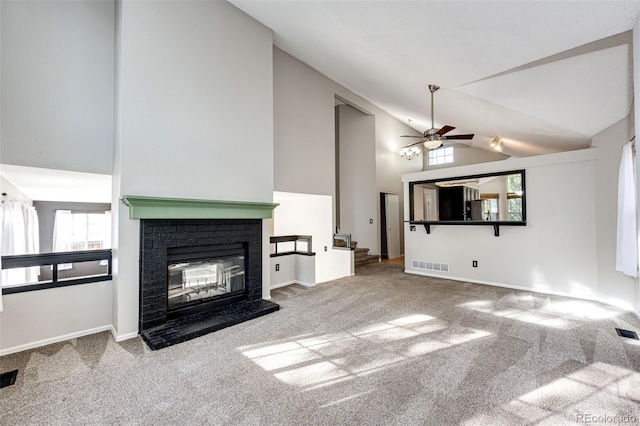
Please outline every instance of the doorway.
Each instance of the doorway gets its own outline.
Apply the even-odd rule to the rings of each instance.
[[[388,259],[393,259],[401,257],[400,242],[400,202],[398,194],[388,193],[380,193],[380,218],[381,226],[380,230],[381,234],[381,257]]]

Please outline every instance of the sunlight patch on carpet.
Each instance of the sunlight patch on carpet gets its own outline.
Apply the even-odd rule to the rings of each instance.
[[[621,419],[631,419],[632,424],[640,421],[638,406],[640,399],[640,373],[622,367],[600,362],[596,362],[530,391],[507,403],[490,411],[481,413],[462,424],[469,425],[481,424],[490,419],[500,418],[509,423],[546,424],[606,422],[611,423],[614,419],[616,423],[629,423]]]
[[[506,318],[527,323],[539,325],[562,330],[570,330],[583,324],[584,317],[575,317],[571,319],[565,318],[566,314],[562,312],[556,313],[553,308],[547,306],[540,309],[530,309],[513,306],[503,306],[505,302],[504,299],[498,302],[489,302],[483,301],[483,303],[469,302],[460,304],[456,306],[469,309],[478,312],[490,314],[497,317]],[[567,305],[564,305],[564,309],[567,310]],[[523,301],[519,299],[518,303]],[[603,311],[599,311],[601,315]],[[559,308],[562,309],[563,305]]]
[[[296,340],[270,342],[239,347],[241,353],[266,371],[272,372],[277,379],[290,385],[308,389],[329,385],[376,373],[411,360],[413,358],[491,336],[491,332],[463,327],[450,328],[450,323],[431,316],[422,314],[410,314],[398,318],[357,327],[349,330],[315,336],[306,335]]]

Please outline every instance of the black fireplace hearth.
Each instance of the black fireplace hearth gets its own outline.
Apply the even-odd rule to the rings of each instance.
[[[279,305],[262,299],[262,221],[258,219],[141,219],[140,264],[140,334],[152,349],[159,349],[279,310]]]

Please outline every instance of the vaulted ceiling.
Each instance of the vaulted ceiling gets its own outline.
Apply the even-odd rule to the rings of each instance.
[[[514,156],[526,156],[589,147],[591,137],[629,114],[633,98],[631,31],[640,11],[640,1],[286,1],[253,1],[231,0],[232,4],[273,30],[275,45],[403,121],[412,120],[412,126],[421,132],[431,127],[428,84],[436,84],[442,87],[435,95],[435,114],[436,128],[446,124],[458,127],[454,133],[476,133],[471,146],[487,148],[495,135],[504,139],[504,152]],[[399,148],[404,141],[398,138]]]

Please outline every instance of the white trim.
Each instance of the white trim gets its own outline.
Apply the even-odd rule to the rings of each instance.
[[[640,320],[640,313],[634,309],[631,305],[624,302],[614,301],[606,299],[601,299],[594,297],[573,295],[568,293],[549,290],[533,289],[533,288],[493,282],[471,279],[463,277],[455,277],[436,274],[425,273],[407,269],[405,268],[404,272],[410,274],[431,277],[444,279],[453,281],[468,282],[476,284],[486,285],[517,290],[542,294],[547,294],[583,300],[593,301],[610,305],[630,312],[636,315]]]
[[[0,356],[2,356],[44,346],[84,336],[106,331],[112,330],[112,325],[105,325],[107,326],[102,326],[63,335],[45,339],[0,350]]]
[[[293,284],[297,283],[296,282],[295,280],[290,280],[292,281],[288,281],[275,284],[270,286],[270,288],[271,290],[286,286]]]
[[[138,335],[138,331],[119,335],[113,325],[112,324],[109,328],[115,341],[115,342],[119,342],[137,337]]]
[[[290,285],[294,284],[298,284],[307,287],[314,287],[317,285],[313,283],[308,283],[300,281],[295,280],[291,280],[291,281],[284,282],[276,284],[270,287],[271,290]]]

